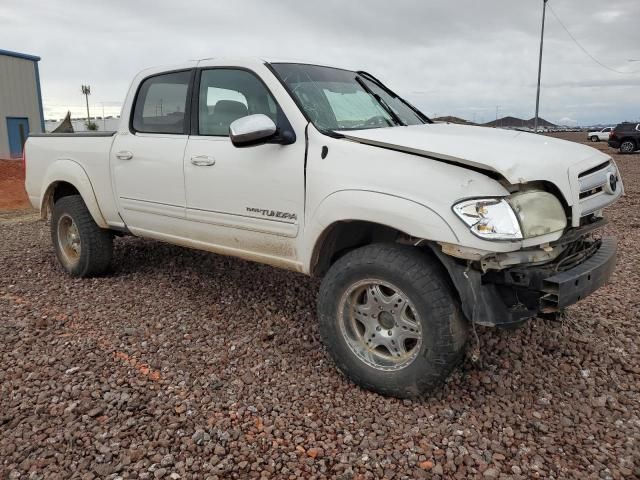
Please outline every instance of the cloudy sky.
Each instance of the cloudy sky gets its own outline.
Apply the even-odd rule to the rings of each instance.
[[[232,0],[190,0],[181,2],[161,0],[84,0],[2,0],[0,4],[0,48],[42,56],[40,68],[46,118],[59,118],[70,108],[75,117],[84,114],[80,84],[91,84],[90,104],[97,115],[118,113],[133,74],[144,67],[212,56],[260,56],[303,60],[370,71],[429,115],[453,115],[480,122],[495,120],[497,107],[499,116],[533,117],[534,109],[542,0],[373,0],[361,1],[329,0]],[[640,43],[640,0],[549,0],[555,13],[584,48],[607,67],[624,73],[616,73],[595,63],[574,43],[548,9],[542,79],[541,116],[556,123],[575,124],[613,123],[640,119],[640,60]]]

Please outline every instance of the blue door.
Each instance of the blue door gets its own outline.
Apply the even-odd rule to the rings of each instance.
[[[7,127],[9,143],[10,156],[13,158],[18,158],[22,156],[24,145],[29,134],[29,125],[28,118],[18,117],[7,117]]]

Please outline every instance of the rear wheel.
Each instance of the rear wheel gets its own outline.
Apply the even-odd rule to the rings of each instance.
[[[622,142],[620,146],[620,152],[623,153],[633,153],[636,149],[636,145],[633,140],[627,139]]]
[[[102,274],[108,269],[112,256],[112,234],[107,230],[102,229],[95,223],[82,199],[79,195],[64,196],[54,204],[51,221],[51,235],[56,255],[61,264],[70,275],[77,277],[87,277]]]
[[[335,263],[324,278],[320,289],[318,305],[321,336],[330,354],[342,372],[361,387],[383,394],[404,398],[422,397],[442,382],[462,357],[466,340],[467,326],[446,275],[436,261],[417,248],[394,244],[373,244],[350,252]]]
[[[592,142],[597,142],[599,141],[599,137],[597,136],[591,136],[590,139]]]

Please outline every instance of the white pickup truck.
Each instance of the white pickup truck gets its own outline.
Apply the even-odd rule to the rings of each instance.
[[[614,127],[606,127],[599,130],[591,131],[588,132],[587,137],[591,142],[607,141]]]
[[[25,146],[26,188],[31,202],[49,221],[57,258],[69,274],[82,277],[101,274],[110,266],[113,236],[134,235],[256,261],[323,278],[317,299],[321,338],[340,369],[357,384],[387,395],[419,398],[444,379],[463,355],[468,332],[477,324],[514,327],[533,317],[554,316],[606,283],[615,266],[616,240],[593,233],[604,224],[603,211],[624,193],[617,167],[611,157],[587,146],[523,132],[435,123],[368,73],[307,64],[243,60],[207,59],[170,67],[144,70],[132,81],[117,132],[31,135]]]

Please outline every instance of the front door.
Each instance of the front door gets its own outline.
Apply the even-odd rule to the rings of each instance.
[[[305,143],[302,137],[291,145],[267,144],[241,148],[234,147],[229,138],[229,125],[235,120],[247,115],[262,113],[272,118],[280,130],[290,128],[289,122],[265,85],[255,74],[247,70],[228,68],[212,68],[201,71],[194,93],[198,101],[198,117],[196,134],[190,137],[184,159],[184,166],[187,206],[186,215],[199,241],[223,247],[240,255],[260,256],[264,262],[271,259],[292,260],[296,258],[295,240],[302,226],[304,202],[304,167]]]
[[[192,71],[184,70],[150,77],[142,81],[133,108],[130,132],[119,133],[114,140],[110,158],[121,215],[131,231],[151,235],[155,233],[166,234],[175,231],[175,225],[185,218],[185,195],[183,169],[183,156],[187,144],[189,124],[188,117],[188,95]]]
[[[11,158],[20,158],[22,155],[25,143],[29,134],[29,125],[28,118],[22,117],[7,117],[7,126],[10,154]]]

